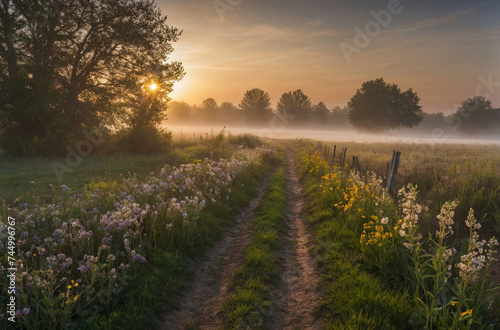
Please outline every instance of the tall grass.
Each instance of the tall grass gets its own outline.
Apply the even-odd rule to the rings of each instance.
[[[390,297],[396,297],[402,293],[408,303],[405,310],[398,313],[391,313],[390,308],[386,313],[388,323],[383,327],[394,327],[456,328],[485,327],[495,322],[495,314],[490,295],[493,289],[488,281],[489,268],[492,264],[498,243],[495,238],[480,240],[479,230],[481,226],[475,219],[473,212],[470,208],[467,217],[460,219],[455,213],[458,203],[454,201],[440,204],[440,211],[432,225],[433,232],[423,231],[421,215],[427,213],[428,220],[430,211],[418,202],[418,193],[415,185],[410,184],[399,190],[399,196],[392,198],[382,186],[382,179],[372,173],[363,178],[360,174],[330,166],[318,153],[311,149],[302,155],[302,169],[306,179],[312,182],[307,191],[311,194],[312,219],[320,223],[317,235],[322,247],[331,246],[330,250],[325,252],[325,256],[335,256],[334,260],[345,254],[358,257],[360,269],[373,273],[381,283],[389,288],[386,292]],[[374,323],[364,325],[370,328],[379,327],[384,315],[372,311],[370,315],[375,316]],[[467,237],[455,234],[456,223],[461,223],[469,229]],[[338,235],[343,235],[342,245],[334,244]],[[336,263],[332,261],[327,267],[327,276]],[[333,299],[324,308],[333,308]],[[355,300],[368,298],[361,294]],[[354,326],[350,321],[342,325]],[[355,313],[354,309],[348,311],[348,315]],[[338,320],[332,319],[333,324],[338,324]]]
[[[268,165],[263,163],[264,154],[273,153],[270,149],[239,150],[229,159],[216,161],[208,158],[177,166],[166,165],[156,172],[148,172],[142,180],[135,176],[115,181],[93,181],[81,188],[53,185],[47,194],[27,194],[3,211],[16,219],[16,246],[17,322],[14,326],[26,328],[54,328],[75,327],[90,328],[143,327],[141,322],[152,321],[151,314],[160,309],[158,301],[182,289],[186,279],[186,266],[188,257],[201,254],[221,233],[223,226],[227,225],[236,210],[249,196]],[[8,298],[5,269],[0,269],[2,277],[0,303],[5,305]],[[2,215],[0,235],[3,243],[6,238],[6,226]],[[6,247],[1,245],[1,261],[6,262]]]

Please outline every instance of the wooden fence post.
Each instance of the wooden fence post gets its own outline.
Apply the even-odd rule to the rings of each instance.
[[[345,166],[345,161],[346,157],[347,147],[344,148],[344,153],[342,163],[342,168],[346,167]]]
[[[392,193],[394,188],[394,182],[395,184],[398,169],[400,160],[401,152],[397,151],[393,151],[393,157],[390,168],[388,177],[387,178],[387,182],[386,187],[389,192]]]

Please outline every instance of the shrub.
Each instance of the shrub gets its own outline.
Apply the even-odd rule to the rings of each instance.
[[[125,130],[117,134],[116,151],[121,151],[136,154],[151,154],[168,151],[172,141],[172,133],[165,130],[160,130],[154,127],[139,127],[128,130]]]

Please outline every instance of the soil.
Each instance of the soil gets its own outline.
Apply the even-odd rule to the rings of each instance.
[[[321,295],[318,285],[319,279],[318,272],[315,266],[315,259],[311,252],[313,251],[313,240],[302,213],[305,200],[301,192],[301,186],[297,169],[294,159],[294,155],[289,149],[286,154],[287,166],[287,187],[286,196],[287,200],[286,211],[286,224],[287,230],[281,235],[285,242],[285,250],[282,256],[284,262],[283,271],[278,289],[274,296],[274,314],[269,325],[270,329],[321,329],[320,319],[314,315],[314,307],[320,303]]]
[[[227,232],[224,238],[207,251],[203,259],[191,267],[194,274],[192,281],[192,287],[182,295],[178,308],[167,312],[159,327],[165,330],[201,328],[214,329],[220,322],[217,312],[227,294],[227,286],[235,269],[239,266],[244,248],[249,244],[251,236],[251,220],[255,215],[255,210],[262,200],[266,188],[269,181],[269,176],[259,186],[257,196],[239,214],[234,225]]]
[[[280,256],[282,260],[282,274],[277,288],[272,294],[273,301],[270,320],[266,327],[270,329],[320,329],[320,321],[314,314],[314,306],[318,305],[321,297],[318,285],[319,277],[315,268],[314,258],[311,253],[312,249],[312,238],[302,215],[302,208],[304,204],[304,198],[301,193],[301,187],[293,153],[288,149],[286,157],[287,166],[286,171],[287,180],[286,193],[286,224],[280,238],[283,245],[283,251]],[[180,301],[178,308],[167,312],[159,327],[161,329],[215,329],[220,328],[223,321],[219,311],[223,303],[228,296],[228,287],[235,270],[241,265],[243,258],[243,251],[249,245],[252,234],[251,221],[255,216],[255,210],[262,200],[264,192],[268,184],[269,176],[259,187],[258,194],[239,215],[234,226],[230,228],[224,238],[207,251],[205,257],[192,267],[194,274],[191,288],[185,292]]]

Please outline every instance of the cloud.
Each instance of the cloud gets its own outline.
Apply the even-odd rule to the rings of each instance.
[[[322,25],[323,24],[323,20],[321,19],[316,19],[312,21],[306,23],[306,26],[311,27],[317,28],[318,27]]]
[[[396,32],[403,33],[413,32],[421,30],[426,29],[437,27],[451,23],[459,20],[478,8],[484,6],[484,3],[473,7],[458,11],[449,15],[434,18],[426,19],[416,23],[406,25],[402,28],[397,29]],[[390,29],[388,33],[392,32]]]

